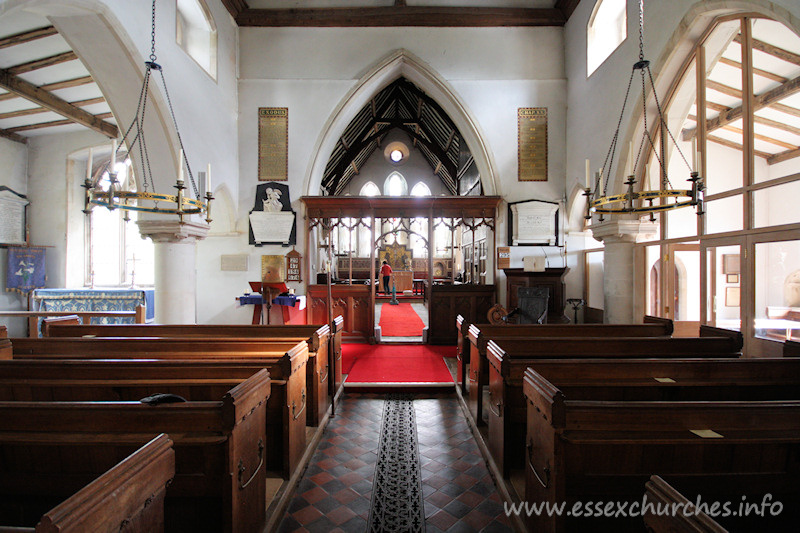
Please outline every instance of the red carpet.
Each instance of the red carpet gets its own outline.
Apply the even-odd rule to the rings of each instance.
[[[348,374],[347,383],[452,383],[452,377],[444,362],[442,357],[454,357],[457,349],[453,346],[342,344],[343,356],[342,362],[343,372]]]
[[[389,337],[421,336],[424,325],[422,320],[413,309],[409,303],[401,303],[398,305],[392,305],[388,303],[383,303],[381,307],[381,316],[379,324],[381,328],[381,335]]]

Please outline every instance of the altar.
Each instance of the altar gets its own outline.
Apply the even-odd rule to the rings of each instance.
[[[397,293],[399,294],[405,291],[413,291],[413,277],[414,271],[393,271],[393,280]]]
[[[31,295],[31,311],[77,312],[84,311],[135,311],[138,305],[146,305],[146,321],[151,323],[154,319],[154,289],[35,289]],[[93,323],[114,324],[133,323],[133,318],[122,318],[105,317],[93,319]]]

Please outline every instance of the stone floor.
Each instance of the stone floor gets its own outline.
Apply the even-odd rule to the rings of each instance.
[[[280,532],[362,532],[366,530],[370,507],[385,395],[346,393],[338,406],[336,417],[331,420],[279,527]],[[503,511],[503,505],[454,393],[416,395],[414,402],[427,532],[495,532],[512,531]]]

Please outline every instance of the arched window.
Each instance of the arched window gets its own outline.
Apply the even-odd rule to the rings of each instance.
[[[110,210],[101,206],[95,206],[88,220],[89,224],[86,269],[86,285],[111,287],[154,284],[154,246],[150,239],[142,239],[136,222],[138,215],[137,211]],[[137,190],[130,159],[116,164],[117,178],[122,189],[130,191]],[[98,180],[98,185],[106,191],[109,186],[108,172],[104,171]]]
[[[591,75],[619,46],[627,38],[626,0],[597,0],[594,9],[587,26],[587,76]]]
[[[406,181],[400,173],[396,172],[392,172],[387,178],[384,184],[384,195],[389,196],[404,196],[408,194],[408,189]]]
[[[430,188],[426,184],[422,182],[418,182],[412,189],[410,195],[413,196],[431,196],[432,194]]]
[[[176,40],[179,46],[191,57],[209,74],[215,79],[217,74],[217,31],[213,20],[208,9],[203,0],[176,0]]]
[[[380,196],[381,194],[380,190],[377,185],[370,181],[364,184],[361,189],[359,193],[360,196]]]

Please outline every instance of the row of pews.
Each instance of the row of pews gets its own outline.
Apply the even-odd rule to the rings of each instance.
[[[258,533],[276,521],[276,497],[287,495],[288,481],[299,478],[311,435],[319,434],[342,387],[341,358],[342,318],[323,326],[138,325],[80,325],[76,317],[45,321],[42,338],[7,338],[5,327],[0,327],[0,533],[19,531],[229,532]],[[139,480],[118,482],[126,471],[139,476]]]
[[[698,338],[673,338],[671,321],[647,316],[643,324],[615,325],[473,325],[458,317],[457,384],[472,419],[485,440],[491,458],[519,502],[575,505],[593,503],[591,516],[535,512],[524,518],[530,532],[592,531],[640,531],[646,528],[654,532],[744,530],[795,531],[800,517],[800,366],[798,343],[786,342],[783,359],[742,358],[743,340],[739,332],[702,326]],[[639,502],[639,510],[646,490],[647,501],[671,506],[701,503],[730,502],[727,514],[706,515],[702,506],[691,513],[650,513],[610,517],[598,510],[600,502]]]

